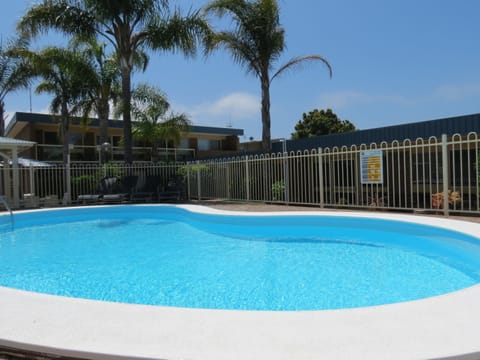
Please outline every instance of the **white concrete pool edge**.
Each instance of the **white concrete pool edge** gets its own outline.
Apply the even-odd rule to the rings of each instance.
[[[0,345],[72,356],[85,356],[96,359],[105,359],[123,356],[129,358],[182,359],[308,359],[317,358],[340,359],[427,359],[480,352],[478,337],[480,286],[474,287],[446,295],[423,300],[383,306],[343,310],[303,312],[268,312],[201,310],[121,304],[65,298],[0,288]]]
[[[450,230],[454,230],[480,239],[480,224],[472,222],[442,217],[435,217],[409,214],[389,213],[361,211],[331,211],[327,210],[315,211],[304,211],[260,212],[246,212],[222,210],[198,205],[178,205],[176,206],[193,212],[220,215],[251,216],[319,216],[344,217],[367,218],[372,218],[388,220],[394,220],[426,225],[434,226]]]
[[[478,338],[478,325],[480,321],[480,284],[460,291],[426,299],[389,305],[341,310],[281,312],[205,310],[110,303],[45,295],[0,287],[0,345],[69,356],[84,356],[97,359],[129,358],[234,360],[232,359],[312,359],[317,358],[340,359],[352,358],[363,359],[429,359],[480,352],[480,342]],[[478,237],[480,225],[463,221],[406,215],[347,212],[346,216],[385,218],[416,222],[449,228]],[[222,211],[193,205],[182,205],[178,207],[197,212],[242,215],[272,215],[272,213],[241,213],[234,211]],[[278,215],[304,215],[341,216],[342,212],[283,212]]]

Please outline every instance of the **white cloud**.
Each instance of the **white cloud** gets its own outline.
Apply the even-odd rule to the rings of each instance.
[[[194,107],[192,113],[204,116],[230,116],[236,119],[246,119],[250,118],[258,113],[260,109],[260,101],[257,96],[251,94],[238,92],[229,94],[213,102],[201,104]]]
[[[47,114],[51,114],[50,107],[45,107],[38,110],[35,110],[34,108],[33,113]]]
[[[320,108],[343,109],[350,106],[362,104],[383,104],[387,103],[394,104],[415,104],[433,101],[438,101],[455,102],[465,100],[469,98],[480,96],[480,84],[449,84],[439,86],[430,92],[423,95],[381,95],[349,90],[321,94],[318,99]]]
[[[469,97],[478,97],[480,94],[480,84],[464,84],[460,85],[446,85],[440,86],[433,90],[432,96],[436,99],[441,99],[449,101],[457,101],[462,100]]]
[[[366,104],[382,102],[381,103],[389,102],[398,103],[406,101],[403,97],[399,96],[391,95],[378,95],[365,93],[354,91],[341,91],[336,93],[322,94],[319,98],[319,103],[321,104],[321,108],[326,108],[339,109],[347,107],[356,104]]]
[[[261,132],[261,100],[257,95],[244,92],[233,92],[225,95],[211,101],[197,104],[191,104],[187,105],[172,102],[172,108],[174,112],[182,112],[187,114],[195,125],[211,126],[216,127],[232,127],[244,130],[244,139],[253,136],[257,138]]]

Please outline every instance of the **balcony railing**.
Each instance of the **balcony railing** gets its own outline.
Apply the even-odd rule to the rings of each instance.
[[[94,163],[99,163],[109,161],[123,161],[124,155],[124,148],[119,146],[108,147],[107,151],[102,151],[101,146],[93,146],[73,145],[69,150],[71,162]],[[153,149],[150,147],[133,147],[133,160],[139,162],[145,161],[149,162],[154,160],[163,162],[188,161],[195,159],[195,149],[189,148],[157,148],[157,154],[153,154]],[[32,157],[38,160],[53,163],[61,163],[63,160],[63,145],[55,145],[37,144],[34,149]]]

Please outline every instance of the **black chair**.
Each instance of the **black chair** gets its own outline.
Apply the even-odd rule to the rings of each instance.
[[[102,201],[105,195],[112,194],[115,188],[118,181],[118,178],[114,176],[108,176],[101,179],[94,194],[83,194],[79,195],[77,199],[79,203],[85,204],[94,204]]]
[[[133,191],[138,181],[138,175],[125,175],[119,181],[117,177],[117,182],[113,185],[108,194],[103,194],[102,201],[105,203],[117,203],[130,202]]]
[[[148,175],[142,179],[143,181],[141,185],[136,189],[132,192],[131,201],[134,202],[151,202],[157,199],[161,180],[161,176],[152,175]]]
[[[158,194],[158,201],[180,201],[185,199],[186,189],[184,176],[180,175],[175,175],[169,179],[166,186]]]

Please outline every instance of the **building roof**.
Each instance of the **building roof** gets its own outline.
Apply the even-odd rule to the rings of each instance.
[[[12,118],[6,129],[6,134],[9,134],[18,123],[32,123],[55,124],[56,120],[51,115],[47,114],[34,113],[16,112]],[[201,126],[194,125],[190,127],[190,132],[200,134],[230,135],[242,136],[244,133],[243,129],[215,127]],[[110,119],[107,124],[111,128],[123,128],[123,120],[114,120]],[[91,119],[88,126],[95,127],[99,127],[99,119]],[[74,118],[72,122],[80,124],[81,118]]]
[[[5,137],[0,137],[0,150],[4,150],[21,149],[29,148],[35,145],[35,142],[23,140],[19,140]]]
[[[9,160],[13,157],[15,153],[17,154],[21,151],[29,148],[35,145],[35,142],[20,140],[4,137],[0,137],[0,159],[4,158]]]

